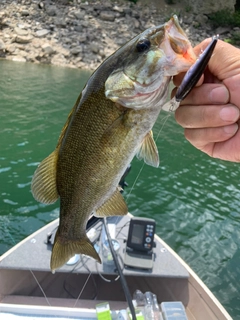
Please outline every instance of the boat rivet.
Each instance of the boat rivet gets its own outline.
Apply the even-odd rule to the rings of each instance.
[[[32,243],[36,243],[36,239],[34,238],[33,238],[29,241]]]
[[[163,253],[167,252],[167,249],[166,248],[162,248],[159,250]]]

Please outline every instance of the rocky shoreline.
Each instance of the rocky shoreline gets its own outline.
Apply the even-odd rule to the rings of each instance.
[[[213,31],[206,16],[187,13],[185,8],[166,5],[164,0],[160,1],[157,8],[153,3],[146,1],[136,3],[120,0],[114,2],[109,0],[86,1],[80,0],[51,2],[50,0],[43,1],[37,0],[1,0],[0,9],[0,57],[15,61],[50,64],[75,68],[82,68],[94,70],[103,60],[128,40],[149,27],[166,22],[172,13],[177,13],[183,28],[188,35],[193,45],[217,33],[224,34],[224,37],[231,38],[233,32],[239,32],[238,27],[233,31],[227,28],[222,28]]]

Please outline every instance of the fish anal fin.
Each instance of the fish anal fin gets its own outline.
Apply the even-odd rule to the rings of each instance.
[[[97,209],[94,215],[98,217],[104,217],[118,215],[125,215],[128,213],[128,209],[125,201],[119,190],[121,188],[117,188],[117,189],[113,194],[101,207]]]
[[[137,158],[141,160],[142,158],[145,162],[145,163],[154,167],[158,167],[159,165],[159,156],[157,147],[155,142],[153,138],[153,134],[151,130],[150,132],[148,132],[143,141],[137,153]]]
[[[94,248],[92,244],[85,234],[83,238],[75,240],[71,240],[67,239],[67,240],[62,239],[60,235],[58,230],[56,233],[54,244],[52,250],[51,260],[50,265],[52,272],[64,265],[68,260],[76,254],[84,254],[93,258],[99,262],[101,264],[101,260],[98,254]]]
[[[56,169],[58,153],[57,149],[53,152],[46,158],[42,161],[36,170],[33,177],[32,182],[31,188],[34,198],[40,202],[48,204],[53,203],[58,199],[58,195],[56,183]]]

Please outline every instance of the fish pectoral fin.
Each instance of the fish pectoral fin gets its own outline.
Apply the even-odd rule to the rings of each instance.
[[[137,158],[141,160],[143,159],[145,162],[145,163],[154,167],[158,167],[159,165],[159,156],[157,147],[155,142],[153,138],[153,134],[152,131],[149,131],[145,137],[137,153]]]
[[[57,191],[56,180],[56,169],[58,153],[57,149],[53,152],[46,158],[42,161],[36,170],[33,177],[31,187],[32,193],[35,199],[43,203],[44,203],[48,204],[53,203],[57,200],[59,196]]]
[[[59,231],[57,231],[52,251],[50,266],[50,267],[53,273],[57,268],[59,268],[63,265],[72,257],[76,254],[84,254],[93,258],[99,262],[101,264],[101,260],[98,254],[94,248],[92,244],[85,234],[83,238],[76,240],[65,240],[67,241],[62,240],[59,234]]]
[[[97,209],[94,215],[97,217],[104,217],[118,215],[125,215],[128,213],[128,209],[124,199],[119,190],[119,187],[113,194],[101,207]]]

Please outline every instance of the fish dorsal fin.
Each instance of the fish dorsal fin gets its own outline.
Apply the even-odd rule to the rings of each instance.
[[[58,153],[58,149],[57,149],[53,152],[46,158],[42,161],[36,170],[33,177],[32,182],[31,189],[34,197],[37,201],[48,204],[54,203],[58,198],[58,195],[56,183],[56,169]]]
[[[80,94],[74,106],[70,112],[61,132],[58,141],[57,146],[54,152],[53,152],[46,158],[42,161],[36,170],[33,177],[31,189],[34,197],[37,201],[48,204],[54,203],[59,197],[57,190],[56,177],[56,170],[59,148],[60,148],[68,127],[70,123],[72,116],[77,108],[81,99],[81,94]]]
[[[64,125],[60,134],[56,148],[58,148],[60,146],[65,135],[70,122],[73,114],[75,113],[75,111],[77,108],[81,99],[82,94],[80,94],[74,106],[70,112],[66,121]]]
[[[95,214],[94,215],[98,217],[104,217],[118,215],[124,215],[128,213],[128,209],[124,199],[119,190],[121,188],[118,188],[113,194],[101,207],[97,209]]]
[[[151,130],[150,132],[148,132],[143,141],[137,153],[137,155],[138,159],[142,159],[146,162],[145,163],[154,167],[158,167],[159,165],[159,156],[157,147],[155,142],[153,138],[153,134]]]

